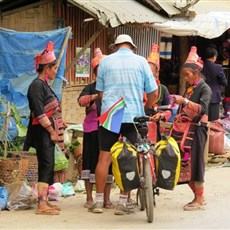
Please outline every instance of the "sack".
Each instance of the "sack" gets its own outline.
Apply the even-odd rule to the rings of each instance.
[[[180,152],[177,142],[171,137],[167,138],[169,139],[164,138],[155,144],[156,152],[156,156],[155,160],[156,164],[157,184],[158,187],[169,190],[173,190],[179,180],[181,159]]]
[[[60,170],[67,169],[68,167],[68,160],[63,152],[60,148],[58,144],[55,144],[55,162],[54,171],[58,171]]]
[[[225,153],[224,146],[224,130],[223,125],[220,120],[218,120],[210,122],[210,126],[209,143],[209,152],[212,153],[219,154],[223,154]]]
[[[130,191],[130,190],[138,188],[140,185],[139,171],[138,164],[137,151],[135,146],[129,143],[127,139],[124,136],[123,138],[115,143],[112,147],[110,151],[112,155],[112,170],[115,180],[115,181],[119,188],[123,191]]]
[[[4,187],[0,187],[0,210],[4,210],[6,207],[7,202],[8,198],[8,193],[6,188]]]

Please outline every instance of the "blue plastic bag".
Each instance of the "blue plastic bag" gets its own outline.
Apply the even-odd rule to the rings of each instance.
[[[62,196],[67,197],[65,196],[70,196],[75,195],[75,192],[71,182],[67,182],[63,184],[61,194],[62,192]]]
[[[4,210],[6,207],[7,202],[8,198],[8,193],[6,188],[4,187],[0,187],[0,206],[1,210]]]

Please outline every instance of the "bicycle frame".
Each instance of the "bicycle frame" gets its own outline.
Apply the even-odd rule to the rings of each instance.
[[[153,221],[155,201],[155,194],[159,195],[159,189],[157,189],[157,179],[155,169],[155,164],[154,155],[155,149],[153,144],[147,138],[148,127],[147,122],[151,120],[149,116],[143,116],[139,117],[134,117],[134,125],[136,129],[138,135],[138,139],[136,144],[138,159],[140,178],[140,187],[137,193],[137,200],[140,199],[140,210],[146,209],[147,220],[150,224]],[[157,110],[161,108],[164,110],[171,108],[168,106],[162,106],[157,108],[151,109],[148,114],[154,115],[160,110]]]
[[[156,185],[156,179],[157,181],[155,170],[155,162],[153,152],[154,150],[150,147],[151,143],[146,139],[147,140],[143,139],[141,140],[144,141],[141,145],[141,143],[137,145],[138,161],[139,166],[140,182],[142,186],[144,179],[144,158],[148,158],[148,159],[150,163],[151,174],[153,182],[154,188]]]

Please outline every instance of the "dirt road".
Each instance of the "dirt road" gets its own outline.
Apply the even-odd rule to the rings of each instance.
[[[92,230],[97,229],[153,229],[230,229],[229,215],[230,201],[230,167],[224,167],[216,165],[211,167],[206,166],[206,176],[205,193],[207,202],[206,209],[202,211],[183,211],[182,206],[192,199],[192,195],[187,186],[188,185],[180,185],[176,187],[174,191],[160,190],[160,196],[156,197],[157,205],[155,209],[155,216],[153,224],[147,223],[146,219],[145,212],[138,210],[133,214],[122,216],[115,216],[112,210],[105,210],[103,214],[96,214],[90,213],[83,207],[85,200],[85,194],[78,192],[75,196],[64,198],[58,203],[62,209],[60,216],[42,216],[34,214],[34,209],[30,210],[9,212],[11,211],[2,211],[0,215],[0,229],[26,229],[63,229],[67,230],[74,229],[88,229]],[[115,204],[118,199],[119,195],[118,189],[112,189],[112,200]]]

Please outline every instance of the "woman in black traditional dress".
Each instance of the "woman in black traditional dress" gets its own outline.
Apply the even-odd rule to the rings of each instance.
[[[181,70],[181,75],[186,81],[188,86],[183,97],[181,96],[174,96],[175,103],[179,104],[179,113],[174,120],[171,135],[178,141],[182,154],[182,162],[187,166],[181,168],[179,183],[188,183],[194,195],[194,199],[184,206],[184,210],[191,211],[204,209],[204,176],[205,172],[204,151],[207,137],[208,108],[211,98],[212,92],[209,86],[205,82],[201,73],[203,63],[197,54],[197,48],[193,46],[186,61]],[[185,125],[189,128],[187,135],[183,137],[184,142],[177,138],[180,136],[179,127],[185,130],[181,130],[182,136],[186,134]],[[191,168],[191,170],[186,170],[190,173],[185,173],[185,168]]]
[[[61,111],[60,104],[54,92],[48,84],[48,80],[54,80],[58,69],[54,52],[54,45],[52,42],[48,42],[44,51],[41,53],[35,56],[36,69],[38,73],[38,77],[30,84],[27,95],[29,103],[29,107],[31,112],[30,117],[30,124],[28,130],[31,141],[29,146],[33,146],[36,150],[38,162],[38,205],[36,214],[49,215],[58,215],[60,210],[58,206],[50,204],[47,199],[49,185],[54,184],[54,159],[55,143],[59,143],[59,146],[64,147],[63,138],[63,121],[61,115]]]

